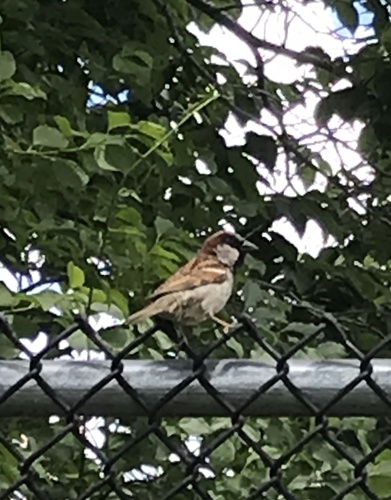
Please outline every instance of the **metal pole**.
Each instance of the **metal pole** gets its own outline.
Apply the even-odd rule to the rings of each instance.
[[[124,391],[115,378],[94,392],[94,387],[110,374],[110,361],[95,361],[91,362],[55,360],[42,362],[42,369],[39,376],[54,390],[58,398],[70,406],[77,404],[90,390],[93,394],[77,412],[86,415],[125,417],[143,415],[142,408]],[[360,363],[354,360],[333,360],[323,361],[293,360],[288,362],[289,370],[288,379],[306,399],[319,409],[326,406],[334,397],[360,375]],[[205,378],[233,408],[239,408],[262,386],[276,376],[277,371],[275,363],[244,359],[205,360]],[[0,416],[45,416],[62,414],[58,407],[33,378],[18,388],[22,378],[29,374],[29,362],[18,361],[0,361]],[[146,360],[124,360],[122,377],[137,393],[148,409],[154,408],[161,398],[192,374],[192,362],[187,360],[150,361]],[[227,414],[222,408],[196,379],[172,397],[159,411],[160,416],[222,416]],[[311,410],[301,403],[281,379],[263,392],[242,414],[256,416],[303,416],[312,414]],[[327,411],[327,415],[340,416],[378,416],[390,414],[390,408],[363,379],[359,384],[346,393],[341,400]],[[373,369],[371,377],[391,401],[391,360],[375,359],[370,362]],[[10,395],[5,401],[4,396],[7,391]]]

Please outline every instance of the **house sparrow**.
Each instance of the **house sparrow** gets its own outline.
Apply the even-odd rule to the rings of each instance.
[[[197,324],[207,319],[211,319],[223,326],[225,331],[234,326],[215,316],[226,304],[232,293],[233,287],[233,274],[236,267],[242,263],[246,252],[257,249],[255,245],[236,234],[220,231],[207,238],[197,255],[170,277],[155,290],[150,297],[151,303],[128,318],[125,324],[133,324],[157,316],[176,322],[189,325]]]

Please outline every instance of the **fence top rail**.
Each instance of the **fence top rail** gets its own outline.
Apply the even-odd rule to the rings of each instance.
[[[21,360],[0,361],[0,416],[44,416],[64,414],[64,407],[81,414],[120,417],[148,415],[160,406],[155,416],[223,416],[232,415],[208,392],[208,383],[232,407],[244,415],[255,416],[311,416],[315,413],[303,400],[310,402],[316,413],[335,416],[381,416],[390,414],[391,388],[391,359],[372,359],[369,364],[354,360],[291,360],[279,365],[272,361],[261,361],[242,359],[207,360],[202,363],[202,377],[200,369],[194,368],[192,360],[125,360],[116,365],[109,361],[91,361],[45,360],[32,370],[29,362]],[[56,403],[56,397],[63,402],[63,408]],[[246,402],[251,399],[252,403],[246,406]]]

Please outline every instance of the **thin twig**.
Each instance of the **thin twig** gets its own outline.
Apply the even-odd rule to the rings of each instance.
[[[195,8],[207,15],[216,22],[222,25],[234,34],[250,47],[265,49],[291,58],[302,64],[310,64],[335,74],[338,72],[339,76],[352,78],[351,74],[347,74],[344,69],[328,62],[314,54],[310,54],[306,52],[299,52],[261,39],[249,32],[239,24],[233,20],[227,15],[222,13],[220,9],[209,3],[203,0],[185,0]]]

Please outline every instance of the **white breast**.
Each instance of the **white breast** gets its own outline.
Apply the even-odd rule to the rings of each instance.
[[[199,288],[203,288],[204,298],[202,302],[203,307],[209,316],[210,314],[214,315],[218,313],[218,312],[222,310],[228,301],[232,293],[233,287],[233,275],[230,271],[227,274],[227,279],[223,283],[217,284],[209,284]]]
[[[170,302],[166,309],[174,314],[176,320],[186,324],[197,324],[207,319],[212,315],[215,315],[224,308],[232,293],[233,287],[233,275],[231,271],[226,271],[227,279],[222,283],[214,283],[200,286],[191,290],[170,294],[164,297],[165,301],[169,300]]]
[[[187,314],[197,317],[201,320],[201,318],[206,319],[222,310],[228,301],[232,293],[233,287],[233,274],[229,271],[227,274],[227,279],[222,283],[216,283],[204,285],[185,293],[182,297],[183,301],[187,306]]]

